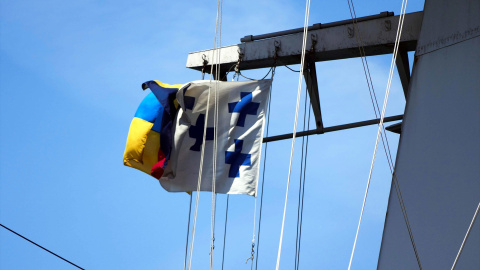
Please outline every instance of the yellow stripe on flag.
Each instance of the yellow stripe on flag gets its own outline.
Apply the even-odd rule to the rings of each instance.
[[[155,80],[156,83],[160,86],[166,88],[179,88],[183,85],[182,84],[178,84],[172,85],[160,82],[161,81]]]
[[[158,153],[160,149],[160,135],[158,132],[151,130],[153,123],[135,117],[131,123],[124,155],[124,165],[138,169],[148,174],[150,174],[154,164],[158,162]]]

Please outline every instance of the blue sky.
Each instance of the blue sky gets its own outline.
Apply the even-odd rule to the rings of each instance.
[[[154,79],[173,84],[200,79],[201,73],[185,68],[187,53],[213,47],[216,1],[22,1],[2,1],[0,5],[0,222],[86,269],[181,269],[183,265],[189,196],[181,193],[167,193],[154,178],[122,165],[122,158],[130,122],[139,103],[147,93],[141,90],[141,82]],[[375,140],[377,128],[373,126],[310,137],[300,266],[305,269],[342,269],[347,267],[359,216]],[[320,97],[325,127],[374,118],[360,59],[317,63]],[[244,35],[267,33],[304,26],[304,2],[293,1],[224,1],[222,45],[237,44]],[[291,141],[269,143],[268,151],[259,263],[259,269],[272,269],[275,264],[281,225]],[[374,269],[377,261],[390,186],[390,176],[383,149],[379,150],[352,269]],[[225,264],[225,269],[250,269],[244,262],[250,255],[254,205],[253,197],[239,195],[230,197]],[[0,269],[71,269],[75,268],[0,227]],[[298,75],[280,66],[274,78],[270,135],[292,132]],[[301,141],[297,139],[281,264],[282,269],[293,267],[294,257]],[[209,261],[211,195],[202,192],[193,261],[194,269],[207,269]],[[326,23],[350,18],[346,1],[312,1],[310,23]],[[391,55],[369,57],[370,70],[379,101],[383,100]],[[400,12],[401,1],[355,1],[357,16],[373,15],[383,11]],[[226,196],[218,195],[215,268],[220,270]],[[403,114],[405,103],[398,77],[395,73],[387,115]],[[406,12],[423,10],[423,1],[410,2]],[[395,157],[399,135],[389,133],[390,145]],[[247,76],[261,78],[267,70],[244,71]]]

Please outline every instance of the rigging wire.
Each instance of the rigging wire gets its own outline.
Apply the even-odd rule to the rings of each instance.
[[[393,159],[391,153],[389,145],[386,131],[384,126],[382,126],[383,132],[385,139],[381,133],[381,137],[391,174],[392,174],[394,189],[397,195],[402,212],[403,217],[408,231],[410,240],[420,269],[422,269],[418,253],[414,239],[412,230],[409,222],[408,217],[399,182],[397,177],[394,171]],[[359,44],[359,48],[361,56],[362,62],[363,67],[367,83],[372,104],[376,116],[378,119],[377,109],[379,113],[380,111],[373,85],[365,52],[362,41],[360,32],[358,28],[358,23],[356,20],[356,14],[355,9],[353,4],[353,0],[347,0],[349,5],[350,14],[353,20],[353,24],[356,28],[358,34],[357,41]],[[353,8],[353,14],[351,13]],[[373,92],[373,98],[371,97]],[[350,6],[351,1],[351,8]]]
[[[189,207],[187,231],[186,239],[185,252],[184,266],[184,270],[186,270],[187,264],[188,246],[189,239],[190,225],[191,214],[192,202],[192,192],[190,192],[190,200]]]
[[[210,261],[210,269],[212,270],[213,268],[213,253],[215,246],[214,247],[215,237],[215,233],[214,235],[215,229],[215,224],[216,206],[216,193],[212,192],[212,210],[211,233],[211,242]]]
[[[382,129],[386,108],[388,102],[389,92],[390,92],[392,79],[400,40],[403,27],[404,18],[407,4],[408,0],[402,0],[402,5],[401,9],[400,16],[396,37],[393,55],[390,67],[390,71],[383,105],[376,141],[368,178],[367,185],[362,205],[362,208],[353,247],[348,268],[350,270],[353,259],[354,254],[359,231],[362,219],[371,178],[376,155],[378,144]],[[422,268],[417,255],[417,261],[421,270]]]
[[[256,219],[256,215],[257,197],[255,193],[254,209],[253,226],[253,232],[251,250],[251,256],[248,258],[247,259],[245,263],[248,263],[249,260],[251,260],[251,269],[253,270],[253,263],[255,256],[254,257],[255,251],[255,231]]]
[[[222,262],[222,270],[224,269],[224,265],[225,249],[226,240],[227,226],[228,215],[229,201],[229,194],[227,194],[226,203],[225,221],[224,234],[223,245]]]
[[[299,70],[295,70],[286,65],[283,67],[285,67],[291,71],[294,72],[301,72]]]
[[[480,201],[479,203],[476,210],[471,222],[468,229],[466,234],[463,240],[460,248],[458,252],[454,262],[452,266],[451,270],[454,270],[458,261],[459,258],[463,250],[464,246],[465,243],[468,237],[473,226],[479,211],[480,207]]]
[[[194,243],[196,227],[196,223],[198,211],[199,202],[200,188],[202,180],[203,163],[205,146],[206,132],[207,125],[208,119],[208,110],[206,110],[205,122],[204,129],[204,133],[202,141],[202,145],[200,159],[199,174],[197,182],[196,200],[194,213],[194,217],[192,227],[192,233],[189,256],[189,260],[188,269],[191,270]],[[210,95],[210,91],[208,92],[207,103],[207,108],[209,107]]]
[[[282,61],[277,60],[278,63],[283,66],[290,70],[290,71],[298,73],[299,72],[301,71],[299,70],[295,70],[293,69],[289,66],[283,63],[282,62]]]
[[[68,260],[55,253],[40,245],[22,235],[7,227],[2,224],[0,224],[0,226],[9,231],[20,237],[29,242],[46,251],[53,255],[70,264],[80,269],[84,270],[85,269]]]
[[[257,205],[258,180],[257,182],[255,197],[254,208],[253,226],[252,241],[251,251],[251,255],[248,259],[247,257],[246,264],[251,258],[251,270],[253,270],[253,265],[255,258],[255,232]],[[272,66],[267,74],[263,79],[271,72],[271,78],[273,84],[273,79],[275,74],[277,59],[278,47],[275,47],[274,58],[274,62]],[[269,93],[269,97],[267,101],[268,105],[268,120],[269,122],[270,108],[270,101],[272,89],[271,85]],[[263,178],[262,183],[262,201],[263,199],[263,182],[264,184]],[[258,260],[257,259],[255,264],[257,268],[257,264]],[[268,124],[267,126],[267,137],[268,135]],[[264,167],[265,165],[265,158],[264,160]],[[240,73],[240,70],[238,70],[238,73]],[[260,225],[260,220],[259,222],[259,227]],[[263,134],[263,129],[262,132]],[[263,173],[265,172],[264,170]],[[261,216],[260,219],[261,221]]]
[[[296,236],[295,257],[295,262],[294,266],[296,270],[297,268],[298,255],[299,229],[300,215],[302,187],[303,169],[304,160],[305,142],[305,137],[302,137],[302,143],[300,171],[299,184],[298,202],[297,213],[297,219]],[[308,94],[305,94],[304,108],[303,121],[303,131],[305,131],[307,115],[307,102]]]
[[[260,198],[259,217],[258,231],[257,242],[257,255],[255,259],[255,269],[258,269],[258,265],[259,251],[260,243],[261,223],[262,217],[263,201],[264,187],[265,179],[266,165],[267,155],[268,143],[269,142],[265,143],[264,157],[263,164],[262,181],[262,185]],[[269,98],[267,117],[266,131],[266,135],[268,138],[269,131],[270,117],[271,107],[272,89],[270,89]],[[273,79],[273,73],[272,75],[272,81]]]
[[[276,267],[276,270],[278,270],[280,265],[281,254],[285,221],[287,204],[289,187],[290,182],[293,157],[295,142],[297,124],[299,108],[302,87],[303,77],[303,73],[305,60],[306,46],[308,27],[308,23],[310,8],[310,0],[306,0],[306,4],[305,19],[304,23],[303,40],[302,49],[301,64],[301,68],[299,78],[295,117],[292,140],[292,144],[290,158],[289,168],[286,191],[285,200],[284,210],[283,214],[281,231],[278,251]]]
[[[215,238],[215,225],[216,203],[216,177],[217,165],[218,143],[218,83],[220,78],[220,74],[221,34],[222,17],[223,9],[223,0],[218,0],[217,5],[217,20],[215,32],[215,46],[217,54],[216,55],[217,57],[215,67],[215,74],[214,99],[214,126],[213,155],[213,164],[212,189],[211,232],[211,240],[210,263],[210,269],[213,270],[213,258]],[[210,83],[212,78],[210,77]],[[213,69],[213,64],[211,68]]]
[[[383,132],[380,134],[385,153],[387,158],[387,162],[391,173],[392,174],[394,189],[397,195],[402,212],[403,217],[408,231],[410,240],[420,269],[422,269],[412,230],[409,221],[399,182],[395,172],[394,171],[393,159],[391,153],[387,135],[386,131],[384,126],[382,125]],[[354,5],[352,0],[347,0],[351,17],[352,17],[353,24],[358,35],[355,35],[356,37],[360,53],[365,76],[367,83],[371,100],[375,115],[378,119],[377,109],[380,114],[380,110],[373,85],[364,47],[363,48],[363,43],[356,18],[357,18]],[[384,139],[383,133],[386,137]]]
[[[196,224],[198,212],[200,190],[202,179],[203,164],[204,158],[206,137],[207,131],[206,133],[208,122],[209,111],[208,109],[210,105],[211,87],[212,78],[213,74],[213,65],[212,63],[210,74],[210,81],[207,99],[207,104],[206,108],[204,130],[203,134],[201,151],[198,177],[197,184],[196,200],[195,204],[194,217],[192,227],[192,233],[189,257],[188,269],[191,270],[192,263],[194,242],[196,229]],[[217,11],[215,32],[214,45],[213,55],[212,59],[214,59],[217,51],[217,37],[219,25],[219,16],[221,12],[221,3],[223,3],[223,0],[218,0],[217,5]],[[214,238],[212,237],[211,245],[210,264],[210,268],[213,268],[213,244]],[[217,68],[217,79],[218,77],[219,71]],[[219,61],[217,61],[216,65],[219,66]],[[221,24],[221,18],[220,21]],[[211,212],[214,213],[214,211]],[[214,220],[214,218],[211,219]]]
[[[265,76],[260,79],[259,80],[262,80],[266,78],[270,73],[271,72],[275,72],[273,65],[266,74]],[[244,78],[250,80],[257,80],[259,79],[253,79],[244,75],[239,71],[238,74]],[[295,70],[286,65],[283,66],[285,67],[293,72],[300,72],[299,70]],[[230,67],[229,71],[229,73],[231,69]],[[276,60],[279,62],[281,61]],[[272,76],[273,78],[273,73]],[[235,66],[234,64],[233,66]],[[275,66],[276,68],[276,65]]]
[[[271,71],[272,73],[273,67],[271,67],[267,73],[263,78],[259,79],[260,80],[264,80],[270,73]],[[239,70],[238,74],[246,79],[251,80],[256,80],[258,79],[254,79],[244,76]]]
[[[306,139],[306,143],[305,150],[306,148],[305,154],[305,158],[303,174],[302,196],[301,204],[300,217],[299,237],[298,240],[298,255],[297,270],[299,269],[300,258],[301,242],[303,219],[304,198],[305,190],[306,170],[308,153],[309,135],[308,135]],[[308,118],[307,130],[309,129],[310,123],[311,109],[311,105],[310,103]]]
[[[222,81],[226,80],[227,76],[231,71],[237,64],[234,64],[230,66],[230,67],[225,74],[221,79],[221,81]],[[235,78],[235,73],[233,77]]]

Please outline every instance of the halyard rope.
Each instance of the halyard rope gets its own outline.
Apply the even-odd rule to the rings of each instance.
[[[189,258],[188,269],[191,270],[195,235],[198,210],[199,202],[199,198],[201,186],[204,156],[208,121],[210,101],[211,89],[211,85],[213,73],[213,65],[212,63],[210,74],[210,81],[207,99],[207,103],[205,115],[205,121],[203,134],[201,151],[198,177],[196,194],[196,198],[194,216],[192,227],[192,238],[190,248]],[[216,27],[215,30],[214,46],[213,55],[212,59],[215,59],[215,54],[217,50],[217,38],[219,26],[219,16],[221,16],[221,6],[222,0],[218,0],[217,5]],[[211,245],[210,264],[210,268],[213,269],[213,240],[214,242],[213,232],[214,226],[212,226],[212,238]],[[212,222],[214,222],[214,202],[212,205]],[[215,192],[213,192],[212,197],[215,196]],[[219,70],[217,66],[217,74]],[[218,65],[219,61],[215,64]],[[215,89],[217,86],[215,83]],[[213,183],[215,182],[213,178]],[[213,197],[212,202],[213,202],[214,198]],[[220,23],[221,25],[221,18]]]
[[[214,129],[213,152],[213,161],[212,190],[211,223],[211,233],[210,268],[212,270],[213,268],[213,259],[215,236],[215,224],[216,202],[216,177],[217,163],[218,141],[218,83],[220,79],[220,64],[221,30],[222,20],[223,4],[223,0],[217,0],[217,17],[215,33],[215,44],[216,60],[215,67],[214,98]],[[212,76],[210,76],[210,84],[212,81]],[[212,67],[213,70],[213,64]]]
[[[299,270],[300,255],[301,233],[301,229],[303,221],[303,211],[304,191],[306,171],[306,165],[308,149],[308,136],[307,136],[305,145],[305,137],[302,137],[301,165],[300,169],[298,202],[297,213],[297,222],[296,235],[295,258],[295,270]],[[308,122],[307,119],[307,104],[311,104],[308,102],[308,96],[306,93],[304,104],[303,131],[309,130],[310,122],[310,106],[308,106]],[[308,126],[306,130],[306,122]]]
[[[469,235],[475,221],[479,211],[480,207],[480,202],[478,205],[475,213],[470,224],[466,234],[459,250],[456,257],[451,269],[452,270],[454,270],[460,256],[463,250],[464,246],[465,243]]]
[[[299,108],[302,87],[304,66],[305,58],[306,46],[308,27],[308,23],[310,8],[310,0],[306,0],[306,4],[305,19],[304,24],[303,39],[300,71],[297,95],[296,111],[293,131],[291,151],[290,158],[289,169],[287,183],[284,208],[280,238],[276,266],[276,270],[279,270],[281,255],[283,238],[285,222],[287,204],[288,196],[292,165],[295,142],[297,124]]]
[[[260,198],[259,217],[258,233],[257,248],[257,255],[255,259],[255,269],[257,270],[258,269],[258,265],[259,249],[260,244],[261,222],[262,218],[263,202],[264,186],[265,180],[266,164],[267,154],[268,142],[266,142],[265,145],[262,176],[262,186]],[[272,89],[270,89],[269,96],[268,110],[267,114],[266,133],[266,137],[268,137],[269,131],[270,117],[271,107]],[[272,80],[273,80],[273,76],[272,75]],[[257,191],[258,193],[258,189],[257,187]],[[273,85],[273,81],[272,82]]]
[[[192,193],[190,193],[189,211],[188,216],[187,237],[186,235],[186,239],[185,253],[184,266],[184,270],[186,270],[187,264],[188,246],[189,237],[190,227],[191,210],[192,204]]]
[[[253,265],[255,257],[255,240],[256,234],[255,236],[256,228],[256,214],[258,186],[258,179],[255,191],[254,213],[253,222],[252,244],[251,247],[251,256],[245,261],[248,262],[251,258],[251,270],[253,270]],[[277,60],[278,47],[275,47],[274,57],[274,61],[273,65],[265,76],[262,80],[266,78],[266,77],[271,71],[271,84],[268,98],[267,102],[268,104],[268,122],[267,126],[266,135],[268,138],[268,128],[270,113],[270,102],[273,84],[273,80],[275,73],[276,68]],[[261,216],[263,197],[263,186],[265,175],[266,153],[267,145],[266,143],[265,150],[264,165],[262,181],[262,192],[260,206],[259,230],[259,236],[260,234],[260,228]],[[255,263],[255,267],[257,267],[258,261],[258,254],[257,259]],[[265,122],[265,115],[264,120]],[[258,246],[257,249],[258,252]],[[239,72],[240,75],[240,71]]]
[[[222,270],[224,269],[224,265],[225,249],[226,240],[227,226],[228,217],[229,199],[229,194],[227,194],[226,198],[226,202],[225,219],[224,234],[223,245],[222,262]]]
[[[401,9],[399,22],[397,30],[395,43],[390,69],[384,101],[381,116],[377,133],[376,141],[373,155],[368,178],[366,189],[362,205],[362,208],[358,224],[355,238],[350,259],[349,263],[348,270],[350,270],[352,263],[357,241],[364,210],[370,182],[376,157],[376,153],[378,148],[378,144],[381,132],[383,127],[383,123],[391,85],[398,49],[399,44],[401,37],[401,32],[402,32],[405,13],[408,0],[402,0],[402,5]]]
[[[306,170],[308,153],[309,136],[307,134],[305,149],[305,158],[303,172],[302,196],[300,214],[300,224],[299,228],[298,247],[298,253],[297,266],[296,270],[300,269],[299,268],[300,260],[301,242],[302,234],[303,216],[304,202],[306,174]],[[307,130],[309,130],[310,123],[311,109],[311,103],[309,106],[308,118],[307,123]]]
[[[413,234],[408,218],[406,207],[403,198],[399,182],[397,177],[394,171],[394,164],[389,145],[387,134],[384,126],[382,126],[382,131],[383,131],[380,135],[387,159],[387,161],[392,177],[394,187],[402,212],[403,217],[407,228],[412,246],[420,269],[422,269],[420,260],[413,235]],[[352,0],[347,0],[348,5],[353,24],[357,33],[355,36],[357,40],[365,76],[372,104],[376,118],[379,118],[378,114],[380,111],[369,69],[368,63],[363,45],[363,43],[356,18],[356,14],[354,5]]]

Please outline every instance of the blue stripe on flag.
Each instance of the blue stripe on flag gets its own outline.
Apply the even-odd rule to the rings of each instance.
[[[161,106],[158,100],[153,93],[149,93],[143,100],[139,106],[135,114],[135,117],[142,119],[149,122],[153,123],[156,118],[157,118],[159,111],[161,111]],[[161,119],[161,114],[160,117]]]

